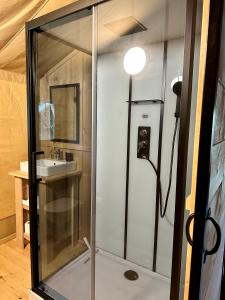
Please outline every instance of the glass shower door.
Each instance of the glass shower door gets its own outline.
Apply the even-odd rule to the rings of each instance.
[[[96,237],[97,247],[106,252],[121,258],[123,263],[131,262],[138,266],[143,267],[151,276],[152,271],[167,278],[171,278],[172,253],[174,225],[175,196],[177,180],[176,176],[179,120],[176,129],[174,146],[172,151],[173,136],[176,123],[175,111],[179,99],[172,89],[171,84],[178,75],[182,75],[184,56],[184,40],[186,9],[187,1],[162,1],[155,3],[150,7],[148,1],[142,0],[113,0],[98,6],[98,34],[97,85],[98,119],[97,156]],[[138,153],[140,145],[147,143],[145,156],[140,157]],[[160,177],[162,199],[160,203],[156,177]],[[142,53],[145,59],[142,70],[137,72],[139,60],[141,65]],[[138,134],[143,130],[148,132],[145,139]],[[164,218],[160,218],[160,210],[164,210],[167,206]],[[127,64],[126,59],[131,51],[135,51]],[[157,168],[157,175],[149,161]],[[168,205],[164,204],[168,193]],[[167,280],[165,286],[169,294]],[[170,175],[171,163],[172,165],[172,175]],[[167,193],[170,180],[170,189]]]
[[[90,300],[90,284],[91,280],[90,265],[91,177],[92,95],[92,10],[86,9],[41,26],[33,32],[33,47],[35,47],[35,67],[36,71],[35,100],[32,104],[35,117],[35,125],[31,167],[33,195],[37,196],[34,200],[35,204],[34,211],[37,217],[36,222],[37,230],[36,241],[38,248],[37,258],[38,262],[38,284],[40,289],[54,299],[74,299],[74,293],[79,295],[77,299]]]
[[[180,215],[174,215],[176,201],[175,188],[180,185],[180,178],[176,176],[178,156],[178,131],[183,130],[184,137],[188,134],[180,124],[184,119],[185,111],[179,114],[185,45],[184,40],[187,0],[155,1],[152,7],[146,0],[111,0],[103,4],[99,1],[82,1],[39,20],[30,27],[29,44],[29,81],[31,98],[30,109],[30,166],[32,206],[32,258],[34,291],[57,300],[102,300],[131,300],[170,299],[171,282],[179,286],[177,278],[171,280],[172,247],[175,220]],[[166,206],[165,201],[169,180],[171,184],[170,198],[166,213],[160,216]],[[163,201],[159,199],[159,185],[161,181]],[[83,5],[89,5],[89,9],[82,9]],[[141,62],[141,67],[135,64],[136,60]],[[130,51],[137,53],[129,58]],[[97,170],[96,187],[95,192],[95,174]],[[97,125],[95,122],[97,103]],[[171,164],[173,173],[169,173]]]
[[[185,205],[185,199],[189,194],[188,188],[191,183],[191,167],[184,148],[179,151],[184,141],[191,155],[193,148],[194,127],[189,127],[189,116],[191,125],[195,123],[196,98],[192,98],[191,113],[187,108],[190,104],[189,97],[182,93],[192,75],[194,68],[194,77],[197,86],[198,59],[190,70],[186,59],[193,50],[198,51],[200,46],[201,26],[201,18],[199,18],[196,26],[198,41],[195,49],[186,38],[186,33],[192,25],[192,7],[187,0],[157,1],[133,0],[113,0],[98,6],[97,83],[97,122],[97,178],[96,213],[96,299],[148,300],[152,299],[163,300],[179,298],[171,296],[171,291],[183,285],[185,261],[179,263],[179,253],[187,253],[187,240],[184,241],[183,249],[177,248],[173,238],[179,237],[176,225],[183,216],[188,216],[189,212]],[[181,274],[172,272],[172,265],[181,264]],[[196,9],[198,16],[201,16],[202,7],[200,3]],[[183,203],[182,212],[176,209],[177,202]],[[183,194],[179,201],[176,191],[180,188]],[[179,172],[185,173],[182,180]],[[190,176],[185,171],[187,165]],[[108,294],[109,288],[115,292]],[[175,258],[173,252],[179,251]],[[190,144],[186,141],[189,134]],[[187,194],[184,193],[187,185]],[[111,270],[110,275],[106,270]]]

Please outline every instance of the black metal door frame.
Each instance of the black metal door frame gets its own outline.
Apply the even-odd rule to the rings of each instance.
[[[183,80],[182,86],[181,105],[180,125],[178,149],[177,174],[175,213],[174,227],[173,248],[172,268],[171,281],[170,300],[178,300],[180,292],[181,264],[182,260],[183,235],[184,217],[186,198],[186,177],[187,173],[188,151],[189,136],[190,114],[191,104],[192,88],[194,53],[196,27],[197,7],[197,0],[187,0],[186,21],[184,51]]]
[[[213,115],[216,92],[217,75],[220,47],[220,36],[223,6],[223,0],[219,0],[217,1],[210,1],[209,23],[208,34],[208,41],[206,63],[204,88],[203,97],[200,134],[198,166],[196,191],[195,212],[195,218],[193,238],[191,269],[189,292],[189,299],[192,300],[199,299],[200,293],[201,280],[202,262],[204,242],[205,223],[208,205],[209,188],[210,178],[210,166],[211,144],[213,120]]]
[[[29,175],[30,181],[29,196],[32,200],[30,203],[30,212],[32,216],[30,224],[31,228],[31,259],[32,281],[32,290],[43,298],[49,300],[54,300],[43,292],[39,287],[39,272],[38,249],[38,230],[37,207],[37,183],[32,180],[36,175],[35,167],[32,163],[33,152],[37,151],[36,146],[36,131],[35,108],[35,100],[37,96],[37,61],[36,44],[37,32],[40,27],[46,24],[63,18],[74,13],[84,10],[111,0],[81,0],[31,21],[26,24],[27,78],[28,118],[28,135],[29,145],[28,149],[29,159]],[[182,249],[183,227],[185,200],[187,157],[190,111],[192,76],[194,52],[195,21],[196,19],[196,6],[197,0],[187,0],[187,17],[185,39],[184,68],[183,73],[183,87],[181,105],[181,115],[179,141],[177,174],[178,182],[176,192],[176,200],[174,234],[173,249],[172,277],[171,280],[171,293],[170,300],[179,300],[179,284],[181,260]]]
[[[26,23],[26,55],[27,77],[27,87],[28,133],[28,147],[29,169],[29,199],[33,199],[30,202],[30,213],[32,217],[30,219],[30,233],[31,255],[31,277],[32,291],[44,299],[49,300],[54,300],[53,298],[44,293],[44,291],[39,287],[40,281],[39,259],[38,254],[39,249],[38,238],[38,228],[37,195],[36,166],[34,162],[35,157],[34,153],[38,154],[36,146],[36,130],[35,107],[35,100],[38,96],[37,81],[37,49],[36,45],[37,41],[37,32],[40,31],[40,27],[50,22],[56,21],[73,14],[87,9],[91,9],[100,4],[110,1],[111,0],[81,0],[49,13]]]

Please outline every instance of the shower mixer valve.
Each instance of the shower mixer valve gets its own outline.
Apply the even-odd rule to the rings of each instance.
[[[144,128],[140,130],[140,136],[144,138],[146,138],[148,134],[148,130],[145,128]]]
[[[138,134],[137,151],[137,158],[142,159],[147,159],[149,158],[150,150],[150,135],[151,127],[147,127],[139,126],[138,129]]]

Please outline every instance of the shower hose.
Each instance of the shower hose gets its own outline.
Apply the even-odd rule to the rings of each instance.
[[[163,205],[162,188],[162,187],[160,175],[156,167],[152,161],[148,157],[147,160],[150,163],[156,174],[157,179],[157,183],[159,192],[160,210],[160,214],[161,218],[164,218],[166,214],[171,189],[172,177],[173,173],[173,169],[174,153],[176,136],[178,125],[179,118],[177,116],[176,118],[173,136],[171,153],[170,164],[169,179],[168,186],[166,194],[165,202]]]

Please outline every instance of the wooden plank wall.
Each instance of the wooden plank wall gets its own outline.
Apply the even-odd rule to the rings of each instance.
[[[27,121],[26,98],[26,86],[25,75],[18,74],[1,70],[0,71],[0,174],[1,178],[0,183],[0,241],[9,235],[13,234],[15,231],[15,210],[14,179],[8,175],[9,171],[13,171],[19,168],[19,162],[22,160],[27,160]]]

